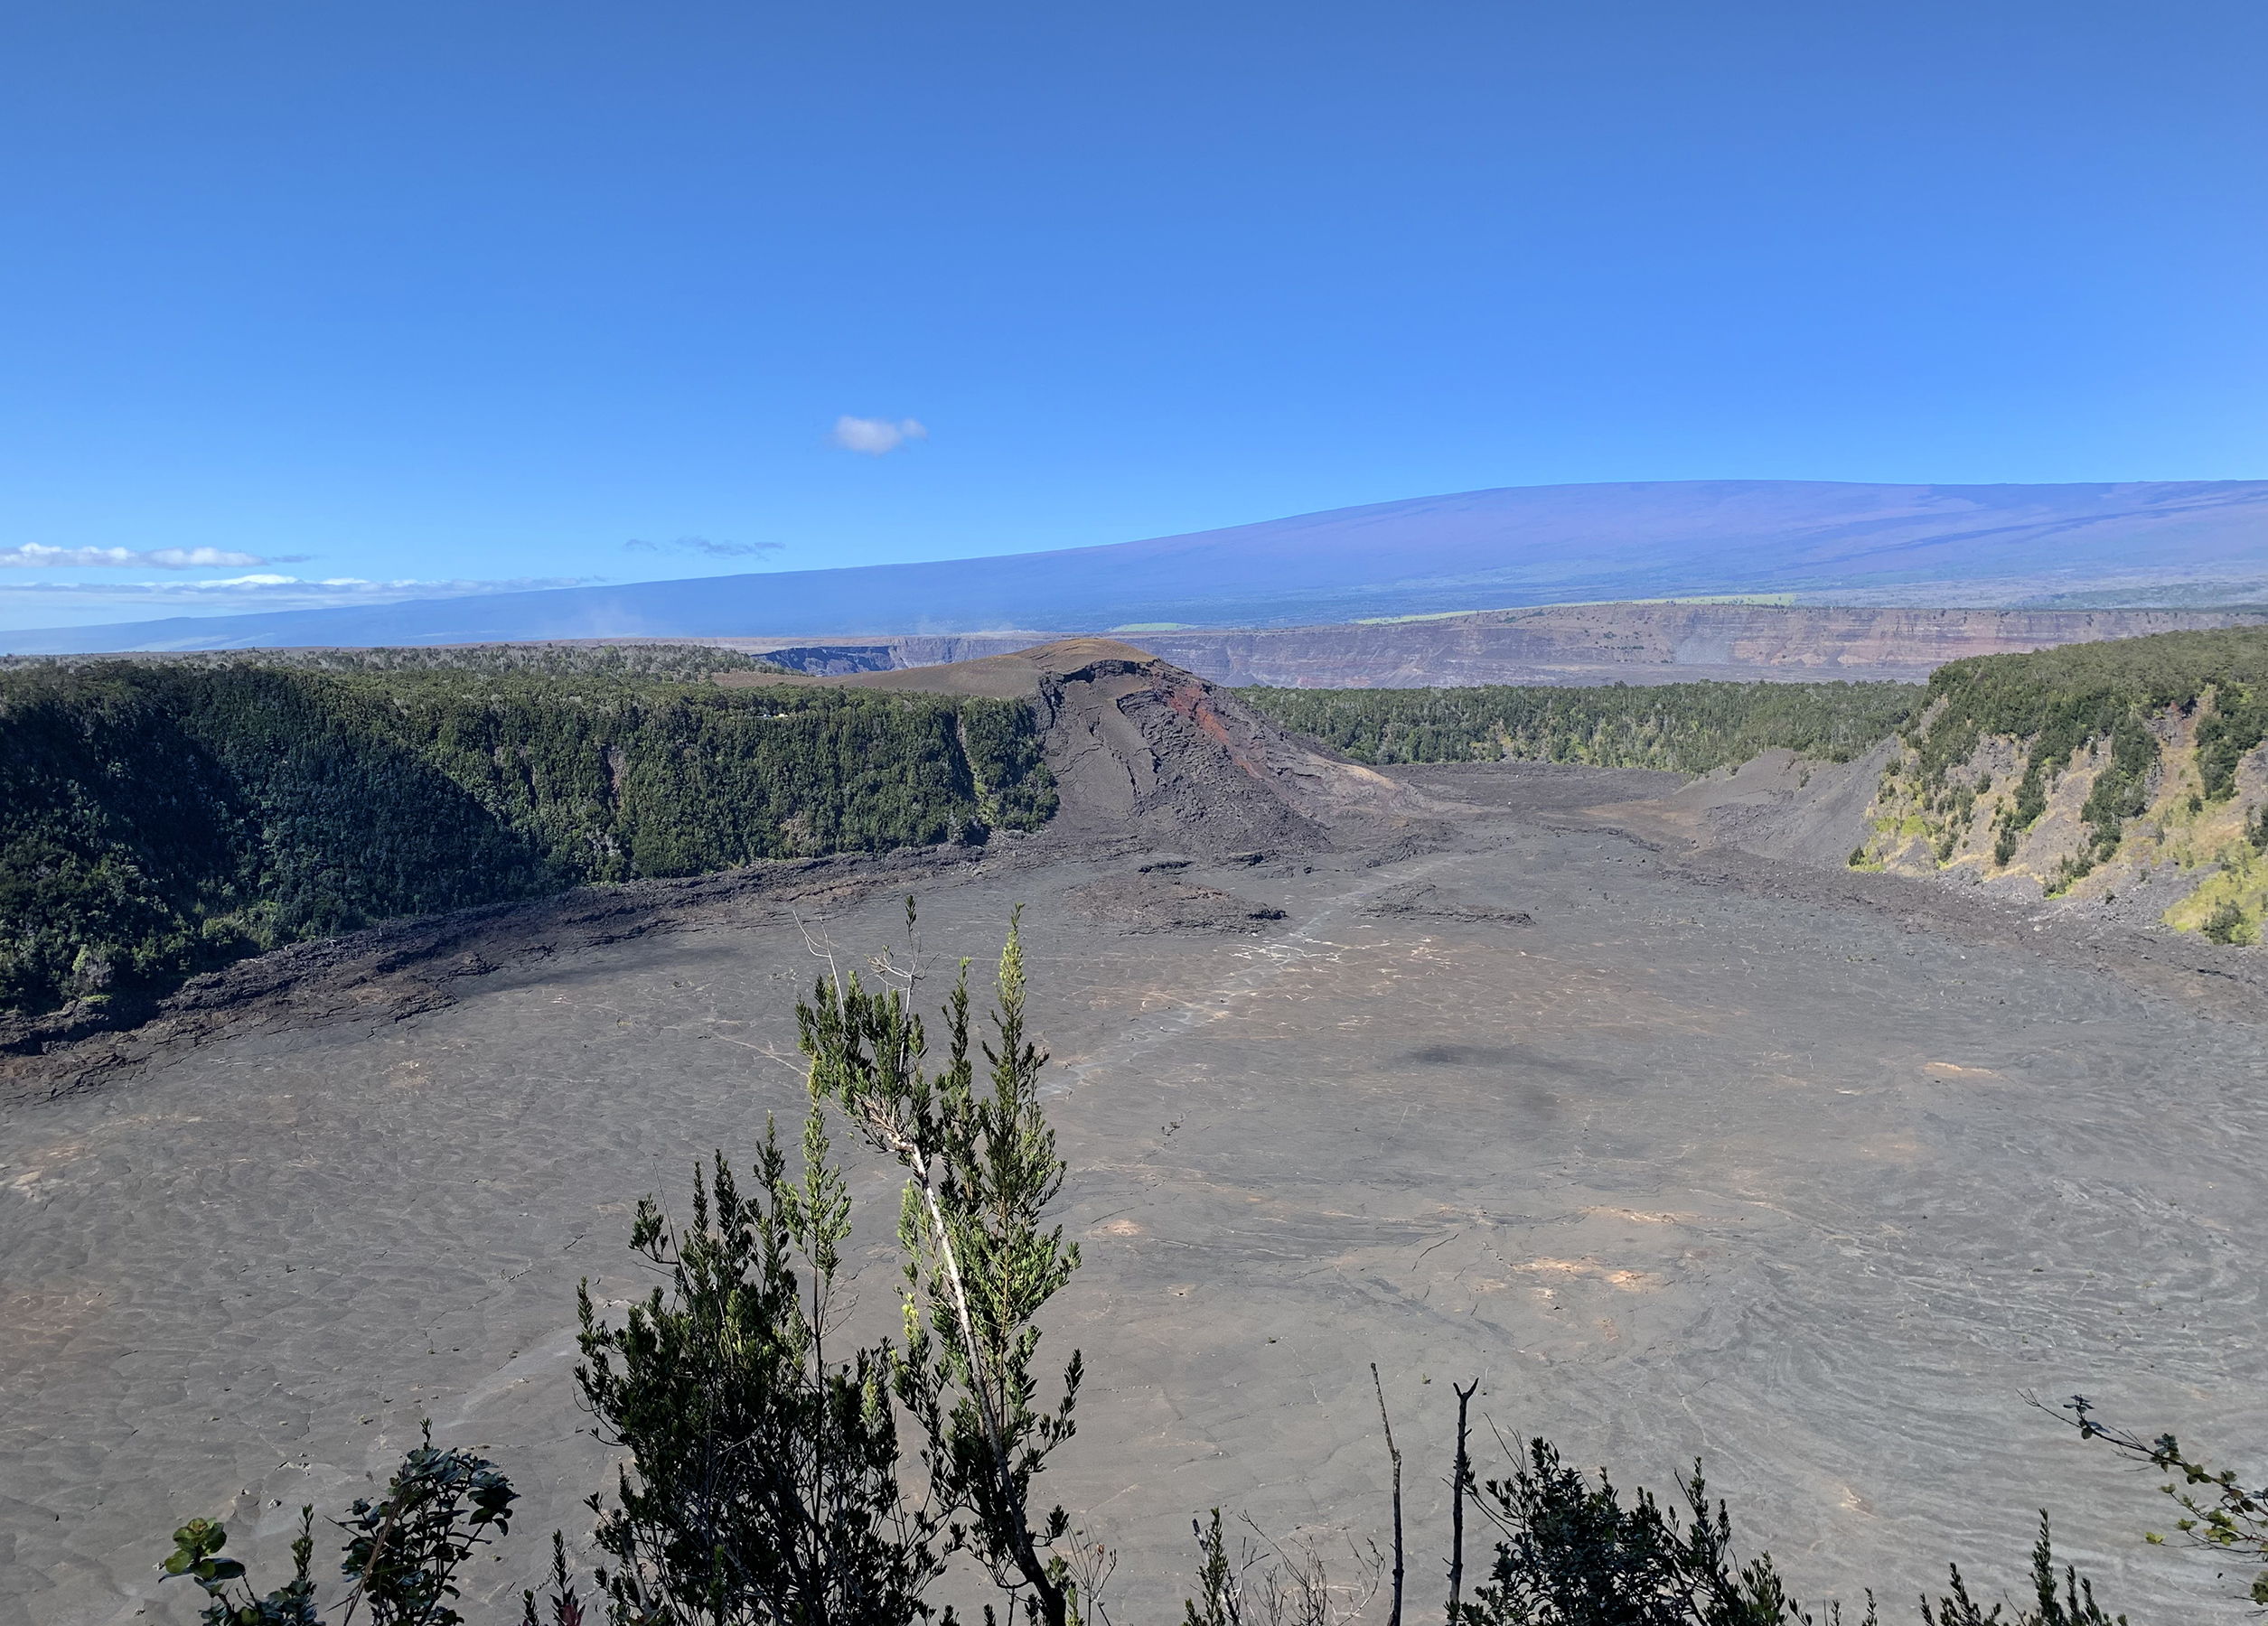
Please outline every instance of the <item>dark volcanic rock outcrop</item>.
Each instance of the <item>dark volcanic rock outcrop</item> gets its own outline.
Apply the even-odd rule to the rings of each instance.
[[[1111,876],[1070,892],[1072,904],[1089,918],[1139,930],[1260,930],[1267,923],[1286,919],[1286,911],[1239,898],[1215,888],[1179,881],[1146,869],[1131,874]]]
[[[1315,852],[1340,838],[1386,839],[1436,810],[1425,798],[1364,767],[1324,752],[1243,706],[1233,695],[1128,644],[1075,639],[1026,652],[1038,673],[1038,698],[1049,714],[1048,756],[1063,795],[1063,818],[1083,832],[1129,832],[1216,858],[1248,850]]]
[[[1378,894],[1366,905],[1364,912],[1382,917],[1417,917],[1470,923],[1491,923],[1518,926],[1532,925],[1532,917],[1526,911],[1484,906],[1462,902],[1451,892],[1430,883],[1411,882],[1392,886]]]

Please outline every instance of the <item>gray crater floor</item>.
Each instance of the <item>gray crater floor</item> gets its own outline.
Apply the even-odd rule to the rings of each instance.
[[[1189,1518],[1215,1504],[1278,1533],[1386,1537],[1386,1464],[1367,1364],[1379,1363],[1407,1463],[1413,1621],[1439,1618],[1455,1380],[1480,1377],[1479,1472],[1502,1462],[1490,1431],[1548,1433],[1572,1460],[1660,1490],[1700,1455],[1748,1553],[1767,1546],[1806,1599],[1877,1592],[1897,1621],[1952,1559],[1989,1593],[2019,1584],[2039,1508],[2111,1606],[2143,1622],[2247,1619],[2208,1560],[2143,1547],[2157,1484],[2023,1404],[2083,1391],[2132,1426],[2214,1444],[2249,1478],[2261,1472],[2263,1042],[2250,994],[2193,973],[2037,946],[1905,892],[1862,896],[1839,877],[1666,854],[1583,814],[1647,792],[1631,775],[1503,778],[1458,831],[1461,846],[1370,867],[1359,853],[1176,871],[1175,879],[1285,913],[1242,930],[1156,930],[1099,919],[1071,894],[1138,868],[1136,855],[992,862],[916,887],[934,960],[989,956],[1021,902],[1062,1147],[1072,1166],[1061,1213],[1085,1256],[1042,1350],[1087,1358],[1080,1433],[1045,1480],[1081,1527],[1120,1551],[1111,1615],[1121,1623],[1176,1616],[1192,1565]],[[574,1285],[620,1301],[650,1285],[625,1248],[631,1207],[649,1191],[682,1206],[694,1159],[722,1145],[743,1163],[768,1113],[801,1117],[792,1005],[816,968],[787,910],[758,897],[663,933],[501,967],[424,1015],[222,1040],[61,1099],[19,1101],[0,1121],[0,1624],[192,1617],[183,1584],[154,1585],[173,1525],[220,1515],[257,1562],[276,1563],[301,1501],[336,1512],[433,1423],[436,1441],[484,1447],[528,1493],[514,1537],[477,1567],[468,1616],[512,1620],[556,1524],[580,1537],[606,1458],[574,1401]],[[895,1318],[894,1179],[839,1131],[871,1218],[857,1313],[878,1329]],[[823,922],[854,953],[890,947],[903,904],[880,892]]]

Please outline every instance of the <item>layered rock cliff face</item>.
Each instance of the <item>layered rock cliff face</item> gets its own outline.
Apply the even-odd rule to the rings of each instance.
[[[1403,687],[1511,684],[1658,683],[1710,678],[1739,680],[1918,680],[1950,660],[2177,631],[2268,624],[2268,612],[2230,612],[1847,608],[1759,604],[1625,603],[1511,610],[1421,621],[1243,631],[1166,631],[1123,635],[1148,653],[1219,685],[1329,687]],[[899,668],[965,660],[1026,647],[1034,633],[881,638],[857,648],[863,659],[882,646]],[[796,650],[802,669],[825,670],[829,645]]]
[[[1817,680],[1824,678],[1917,680],[1951,659],[2180,630],[2268,622],[2268,616],[2174,612],[2063,612],[1841,608],[1741,604],[1625,603],[1518,610],[1426,621],[1225,633],[1139,634],[1142,647],[1217,682],[1303,687],[1439,687],[1490,683],[1668,682],[1706,678]]]

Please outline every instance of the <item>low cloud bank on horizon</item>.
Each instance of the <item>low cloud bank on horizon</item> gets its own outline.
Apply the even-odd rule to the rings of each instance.
[[[838,418],[832,435],[833,443],[842,448],[878,457],[891,452],[908,440],[927,440],[929,432],[921,422],[911,417],[895,422],[843,415]]]
[[[579,586],[604,581],[605,577],[568,577],[376,581],[354,577],[306,580],[286,575],[261,573],[224,578],[190,581],[0,583],[0,627],[28,629],[139,619],[146,615],[218,615],[273,611],[310,610]]]
[[[274,563],[299,563],[313,556],[298,555],[269,556],[208,547],[135,550],[120,547],[66,548],[32,543],[0,548],[0,568],[157,568],[173,570],[223,567],[235,568],[255,567]]]

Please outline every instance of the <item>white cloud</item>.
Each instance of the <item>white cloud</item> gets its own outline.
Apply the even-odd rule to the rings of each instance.
[[[0,568],[146,568],[180,569],[258,566],[270,562],[267,557],[248,553],[202,547],[192,548],[170,547],[144,551],[115,547],[66,548],[33,543],[0,548]]]
[[[340,577],[312,580],[277,574],[259,573],[224,578],[176,581],[66,583],[42,582],[0,584],[0,594],[78,594],[192,601],[200,596],[261,591],[339,594],[351,597],[388,596],[454,596],[482,593],[507,592],[582,584],[601,578],[521,578],[503,580],[426,580],[407,578],[387,581]]]
[[[636,538],[626,540],[623,546],[626,551],[654,553],[668,551],[693,552],[717,557],[737,557],[753,556],[781,550],[784,545],[771,541],[748,543],[713,540],[698,537],[683,537],[667,542]]]
[[[909,440],[926,440],[929,431],[917,420],[909,418],[894,423],[888,420],[864,418],[845,415],[838,418],[832,437],[837,446],[879,457]]]

